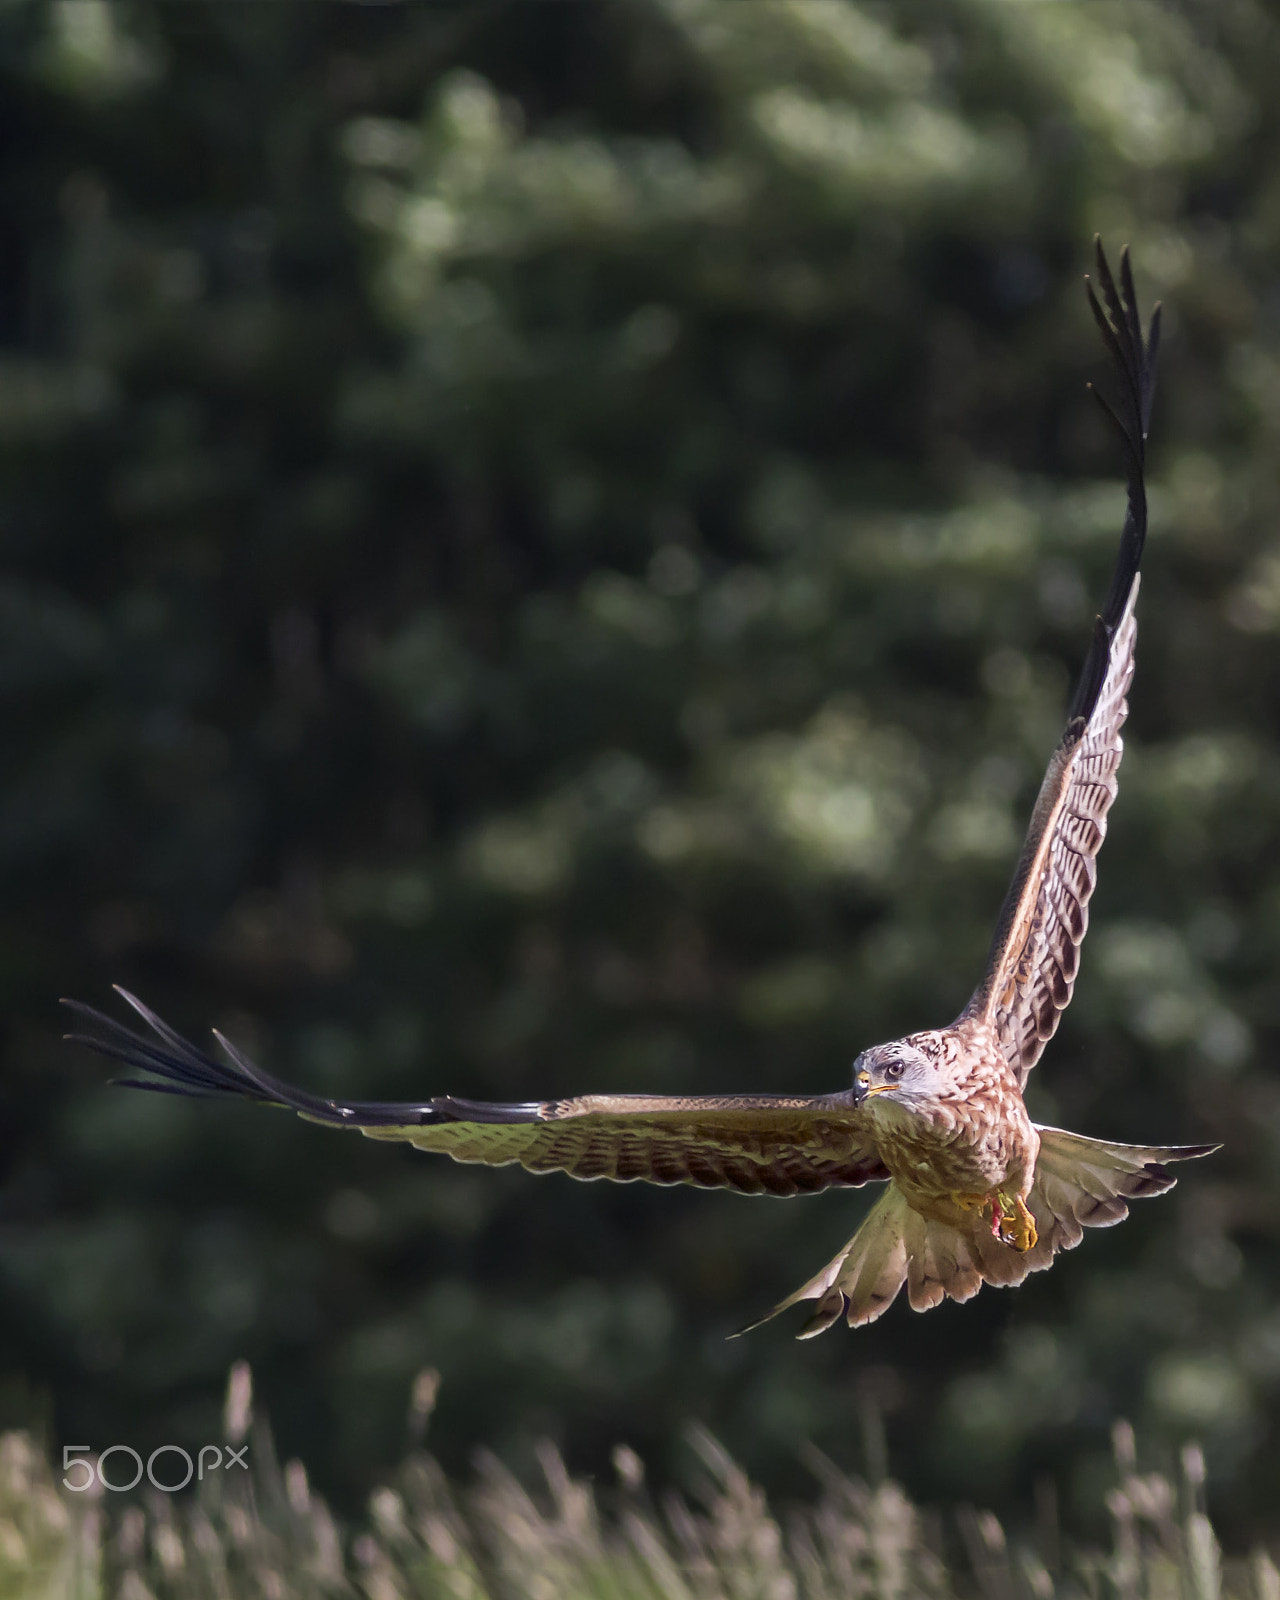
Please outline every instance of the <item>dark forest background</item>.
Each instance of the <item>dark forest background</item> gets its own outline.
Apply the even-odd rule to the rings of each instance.
[[[1273,9],[1249,0],[1035,4],[996,0],[618,0],[402,5],[68,3],[0,13],[0,1424],[38,1424],[53,1447],[213,1440],[227,1366],[247,1357],[282,1443],[348,1504],[400,1453],[414,1373],[442,1372],[433,1446],[455,1464],[483,1442],[518,1466],[546,1433],[588,1472],[621,1440],[672,1472],[689,1421],[707,1423],[763,1483],[788,1492],[806,1439],[856,1471],[883,1415],[892,1467],[923,1498],[981,1497],[1017,1517],[1051,1474],[1070,1508],[1106,1480],[1109,1424],[1128,1415],[1156,1464],[1192,1435],[1205,1442],[1227,1532],[1272,1531],[1280,1490],[1280,758],[1280,35]],[[105,1004],[118,980],[198,1038],[215,1022],[279,1073],[335,1096],[531,1098],[571,1091],[837,1088],[864,1044],[950,1019],[970,992],[1112,560],[1124,505],[1117,453],[1083,385],[1109,376],[1080,288],[1094,232],[1131,247],[1143,306],[1165,301],[1167,342],[1153,432],[1153,521],[1128,748],[1077,998],[1034,1083],[1034,1114],[1102,1137],[1224,1141],[1223,1153],[1019,1290],[798,1345],[785,1321],[733,1343],[724,1336],[800,1282],[854,1229],[864,1195],[778,1202],[472,1171],[261,1112],[111,1091],[100,1063],[60,1043],[59,994]]]

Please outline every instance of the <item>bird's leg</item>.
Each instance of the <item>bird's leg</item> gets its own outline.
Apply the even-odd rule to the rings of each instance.
[[[1033,1217],[1020,1194],[1015,1196],[1013,1213],[1005,1213],[1003,1198],[996,1194],[993,1198],[994,1202],[993,1233],[1004,1243],[1022,1253],[1034,1248],[1039,1238]]]
[[[951,1198],[959,1208],[967,1212],[990,1210],[991,1231],[994,1237],[1005,1243],[1003,1230],[1006,1222],[1012,1223],[1014,1219],[1004,1217],[1004,1203],[998,1191],[991,1191],[983,1193],[965,1193],[953,1192]]]
[[[1038,1231],[1033,1217],[1021,1195],[1015,1197],[1015,1213],[1013,1245],[1020,1253],[1033,1249],[1038,1240]]]
[[[1001,1242],[1021,1252],[1029,1250],[1037,1244],[1038,1235],[1034,1220],[1021,1196],[1015,1195],[1010,1212],[1008,1202],[998,1188],[989,1192],[976,1194],[953,1192],[951,1198],[959,1208],[965,1211],[984,1211],[990,1207],[990,1222],[992,1235]]]

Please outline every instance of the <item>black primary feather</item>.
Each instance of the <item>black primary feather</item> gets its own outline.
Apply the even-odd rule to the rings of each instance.
[[[1155,305],[1144,341],[1127,246],[1121,251],[1118,291],[1099,238],[1095,238],[1096,269],[1102,302],[1087,275],[1085,282],[1090,308],[1122,381],[1119,400],[1115,405],[1090,384],[1089,388],[1120,439],[1126,466],[1128,502],[1117,562],[1104,606],[1095,626],[1094,636],[1071,703],[1068,720],[1088,721],[1106,677],[1112,636],[1122,617],[1142,557],[1148,521],[1145,481],[1145,447],[1154,392],[1155,364],[1159,348],[1161,307]]]
[[[546,1113],[542,1102],[503,1104],[479,1103],[444,1095],[427,1102],[341,1102],[322,1098],[282,1082],[258,1068],[216,1029],[213,1035],[229,1060],[221,1061],[185,1040],[133,994],[116,984],[115,990],[138,1014],[154,1035],[153,1039],[80,1002],[67,999],[61,1003],[88,1022],[95,1031],[70,1033],[66,1038],[150,1077],[114,1079],[116,1085],[195,1098],[240,1098],[290,1109],[311,1120],[334,1126],[367,1127],[428,1125],[441,1122],[514,1123],[537,1121]]]

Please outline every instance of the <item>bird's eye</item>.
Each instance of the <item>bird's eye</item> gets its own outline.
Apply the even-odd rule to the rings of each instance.
[[[898,1079],[903,1075],[904,1069],[904,1065],[901,1061],[895,1060],[887,1064],[885,1068],[885,1076],[890,1079]]]

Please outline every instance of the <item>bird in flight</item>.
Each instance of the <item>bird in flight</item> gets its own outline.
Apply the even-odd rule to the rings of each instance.
[[[193,1096],[238,1097],[291,1109],[308,1120],[447,1154],[456,1161],[567,1173],[575,1178],[693,1185],[784,1197],[876,1182],[886,1189],[843,1250],[761,1321],[803,1301],[815,1303],[799,1337],[813,1337],[843,1316],[851,1328],[879,1318],[905,1284],[914,1310],[971,1298],[984,1283],[1013,1286],[1081,1240],[1083,1227],[1114,1225],[1128,1214],[1127,1200],[1162,1193],[1174,1185],[1166,1163],[1209,1154],[1216,1145],[1165,1147],[1114,1144],[1030,1122],[1023,1089],[1072,994],[1108,813],[1115,796],[1135,647],[1139,567],[1147,526],[1144,461],[1159,333],[1158,305],[1144,339],[1127,252],[1121,255],[1119,289],[1097,244],[1097,290],[1086,279],[1088,300],[1119,381],[1115,404],[1095,393],[1121,444],[1129,496],[1116,567],[1059,743],[1049,762],[980,984],[954,1023],[868,1048],[855,1060],[851,1086],[825,1095],[660,1096],[604,1094],[505,1105],[443,1096],[414,1103],[342,1102],[311,1095],[269,1076],[217,1032],[221,1061],[189,1044],[131,993],[118,991],[150,1030],[143,1035],[78,1002],[67,1002],[93,1029],[70,1037],[146,1076],[121,1080],[128,1086]]]

